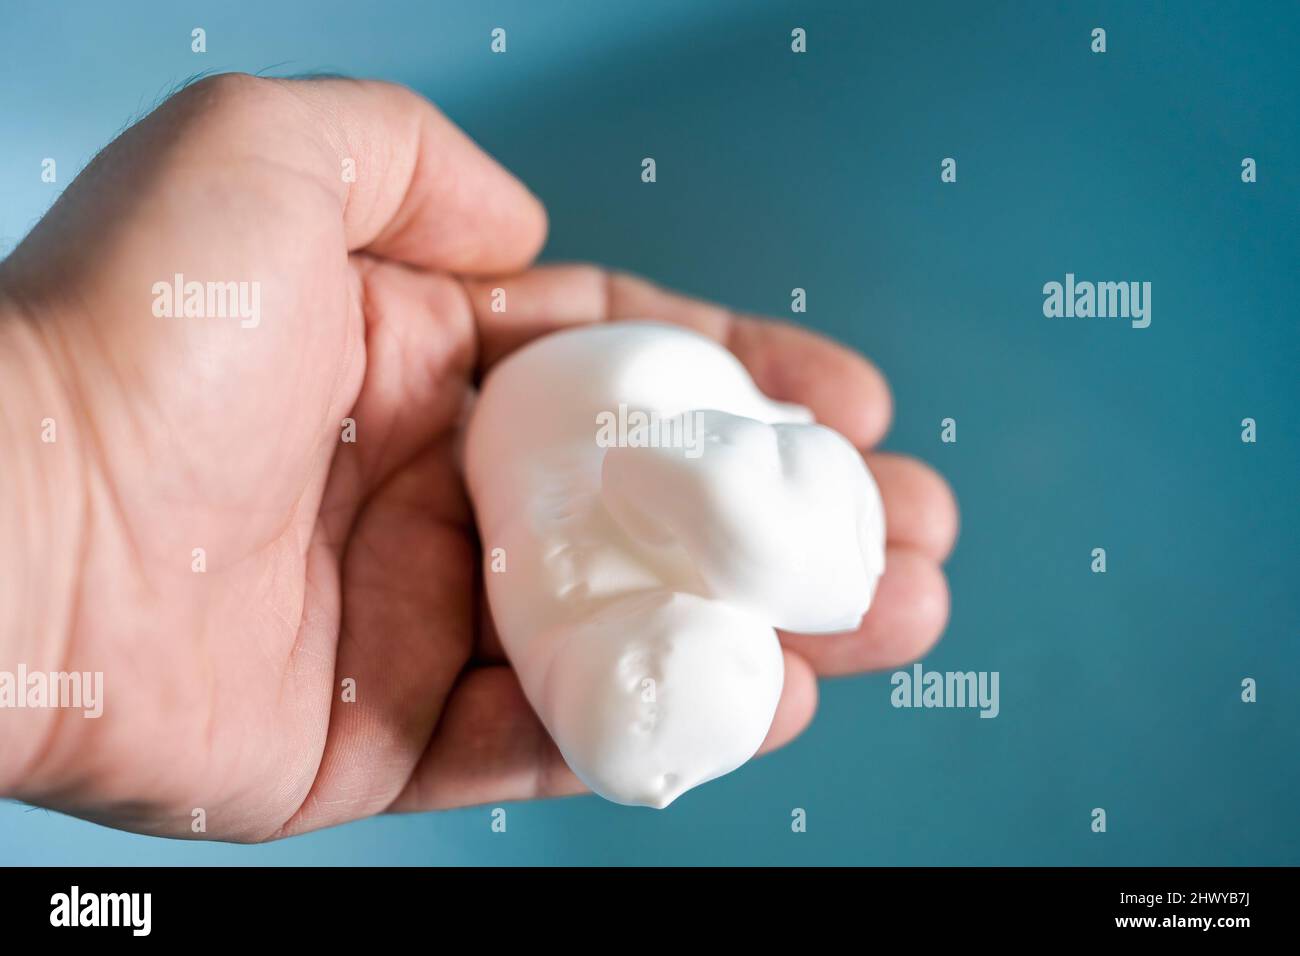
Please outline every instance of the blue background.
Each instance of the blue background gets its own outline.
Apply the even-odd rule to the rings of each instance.
[[[596,259],[747,310],[789,316],[790,289],[808,289],[807,323],[869,353],[893,380],[898,418],[885,447],[926,457],[948,476],[963,505],[963,533],[950,567],[953,621],[927,668],[1001,672],[1001,716],[982,721],[973,710],[893,710],[888,673],[826,682],[816,723],[796,744],[682,798],[667,812],[622,808],[591,797],[511,807],[507,834],[492,834],[487,808],[371,820],[262,847],[198,844],[127,835],[12,803],[0,803],[0,863],[503,863],[1300,864],[1300,685],[1296,404],[1300,349],[1296,295],[1300,205],[1296,4],[856,4],[543,2],[6,3],[0,10],[0,242],[12,247],[93,152],[195,70],[339,71],[398,80],[426,93],[544,198],[552,220],[546,259]],[[1041,286],[1070,270],[1082,279],[1151,281],[1153,323],[1043,318]],[[60,186],[40,183],[40,160],[58,157]],[[189,52],[191,27],[207,28],[208,54]],[[508,29],[508,54],[489,53],[489,31]],[[808,29],[808,54],[790,53],[792,27]],[[958,159],[958,183],[939,182],[940,159]],[[1092,548],[1107,548],[1108,574],[1089,573]],[[1108,29],[1108,53],[1089,52],[1092,27]],[[958,420],[958,443],[939,442],[941,418]],[[657,158],[658,183],[640,183],[642,157]],[[791,833],[791,807],[807,809],[808,833]],[[1258,420],[1259,443],[1242,444],[1240,421]],[[1091,808],[1107,809],[1108,833],[1091,833]],[[1258,703],[1240,702],[1242,678],[1258,680]],[[1240,182],[1244,156],[1258,160],[1259,182]]]

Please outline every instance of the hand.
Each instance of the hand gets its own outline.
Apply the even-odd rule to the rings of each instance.
[[[568,324],[647,316],[691,326],[728,344],[771,397],[802,403],[865,450],[886,431],[891,401],[881,376],[862,359],[805,330],[745,317],[585,265],[526,269],[545,239],[541,204],[420,97],[394,86],[348,81],[275,81],[228,74],[194,84],[114,142],[87,169],[0,269],[0,436],[13,463],[0,476],[0,670],[104,672],[103,716],[93,720],[74,710],[0,710],[0,793],[138,832],[247,841],[270,839],[388,811],[412,811],[580,792],[581,788],[529,708],[492,632],[482,597],[477,536],[455,456],[466,403],[484,369],[531,338]],[[895,455],[867,454],[887,507],[889,562],[874,605],[858,634],[786,637],[786,690],[766,747],[780,746],[802,731],[816,707],[816,677],[899,665],[925,652],[945,625],[948,595],[939,565],[956,535],[956,507],[943,481],[922,465]],[[185,315],[184,303],[159,301],[179,273],[185,282],[244,283],[246,309],[234,317]],[[507,311],[491,310],[495,288],[505,289]],[[55,442],[41,441],[46,418],[58,429]]]

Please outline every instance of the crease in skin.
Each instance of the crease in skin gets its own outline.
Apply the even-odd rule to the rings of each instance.
[[[770,729],[783,684],[783,656],[776,632],[831,633],[855,629],[867,611],[884,564],[884,515],[877,487],[857,450],[840,434],[814,423],[807,409],[763,397],[735,356],[712,340],[677,327],[648,322],[622,322],[553,332],[501,361],[484,382],[470,420],[465,450],[466,474],[484,549],[486,590],[496,627],[526,695],[574,772],[594,791],[615,802],[663,808],[686,790],[738,768],[755,753]],[[664,425],[659,430],[623,426],[648,420]]]

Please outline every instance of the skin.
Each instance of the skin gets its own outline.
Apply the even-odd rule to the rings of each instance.
[[[945,626],[949,599],[940,566],[956,538],[957,508],[944,481],[916,460],[870,451],[887,429],[892,404],[884,379],[866,360],[813,333],[680,296],[631,277],[583,265],[530,267],[548,228],[542,205],[421,97],[394,85],[340,80],[282,81],[223,74],[189,87],[109,145],[0,268],[0,441],[11,457],[0,473],[0,670],[104,671],[105,706],[98,720],[64,709],[0,710],[0,794],[137,832],[240,841],[268,840],[385,812],[407,812],[583,792],[521,694],[483,605],[479,547],[456,453],[467,398],[490,365],[538,335],[572,324],[649,317],[687,325],[727,344],[771,397],[804,404],[863,449],[886,503],[888,563],[875,603],[857,634],[785,637],[787,682],[765,750],[786,744],[806,727],[816,707],[817,677],[896,667],[925,654]],[[180,271],[189,279],[261,282],[262,324],[247,330],[237,320],[154,317],[152,285]],[[356,680],[356,703],[338,703],[343,678]],[[356,420],[356,443],[340,442],[342,419]],[[491,311],[492,289],[505,288],[508,312]],[[193,809],[206,811],[206,833],[191,832]],[[40,441],[45,418],[55,419],[57,442]],[[196,547],[206,551],[206,573],[191,570]],[[355,160],[355,183],[341,175],[344,157]]]

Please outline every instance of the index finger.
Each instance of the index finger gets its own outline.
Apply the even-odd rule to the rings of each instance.
[[[544,334],[577,324],[649,318],[688,327],[725,345],[742,361],[760,390],[773,399],[800,404],[810,408],[818,421],[841,433],[861,449],[872,447],[885,435],[892,413],[892,400],[884,376],[862,356],[810,330],[782,322],[737,314],[726,308],[665,290],[634,276],[585,265],[539,266],[512,278],[466,282],[479,330],[480,371],[485,371],[510,352]],[[495,289],[503,289],[507,310],[492,310]]]

